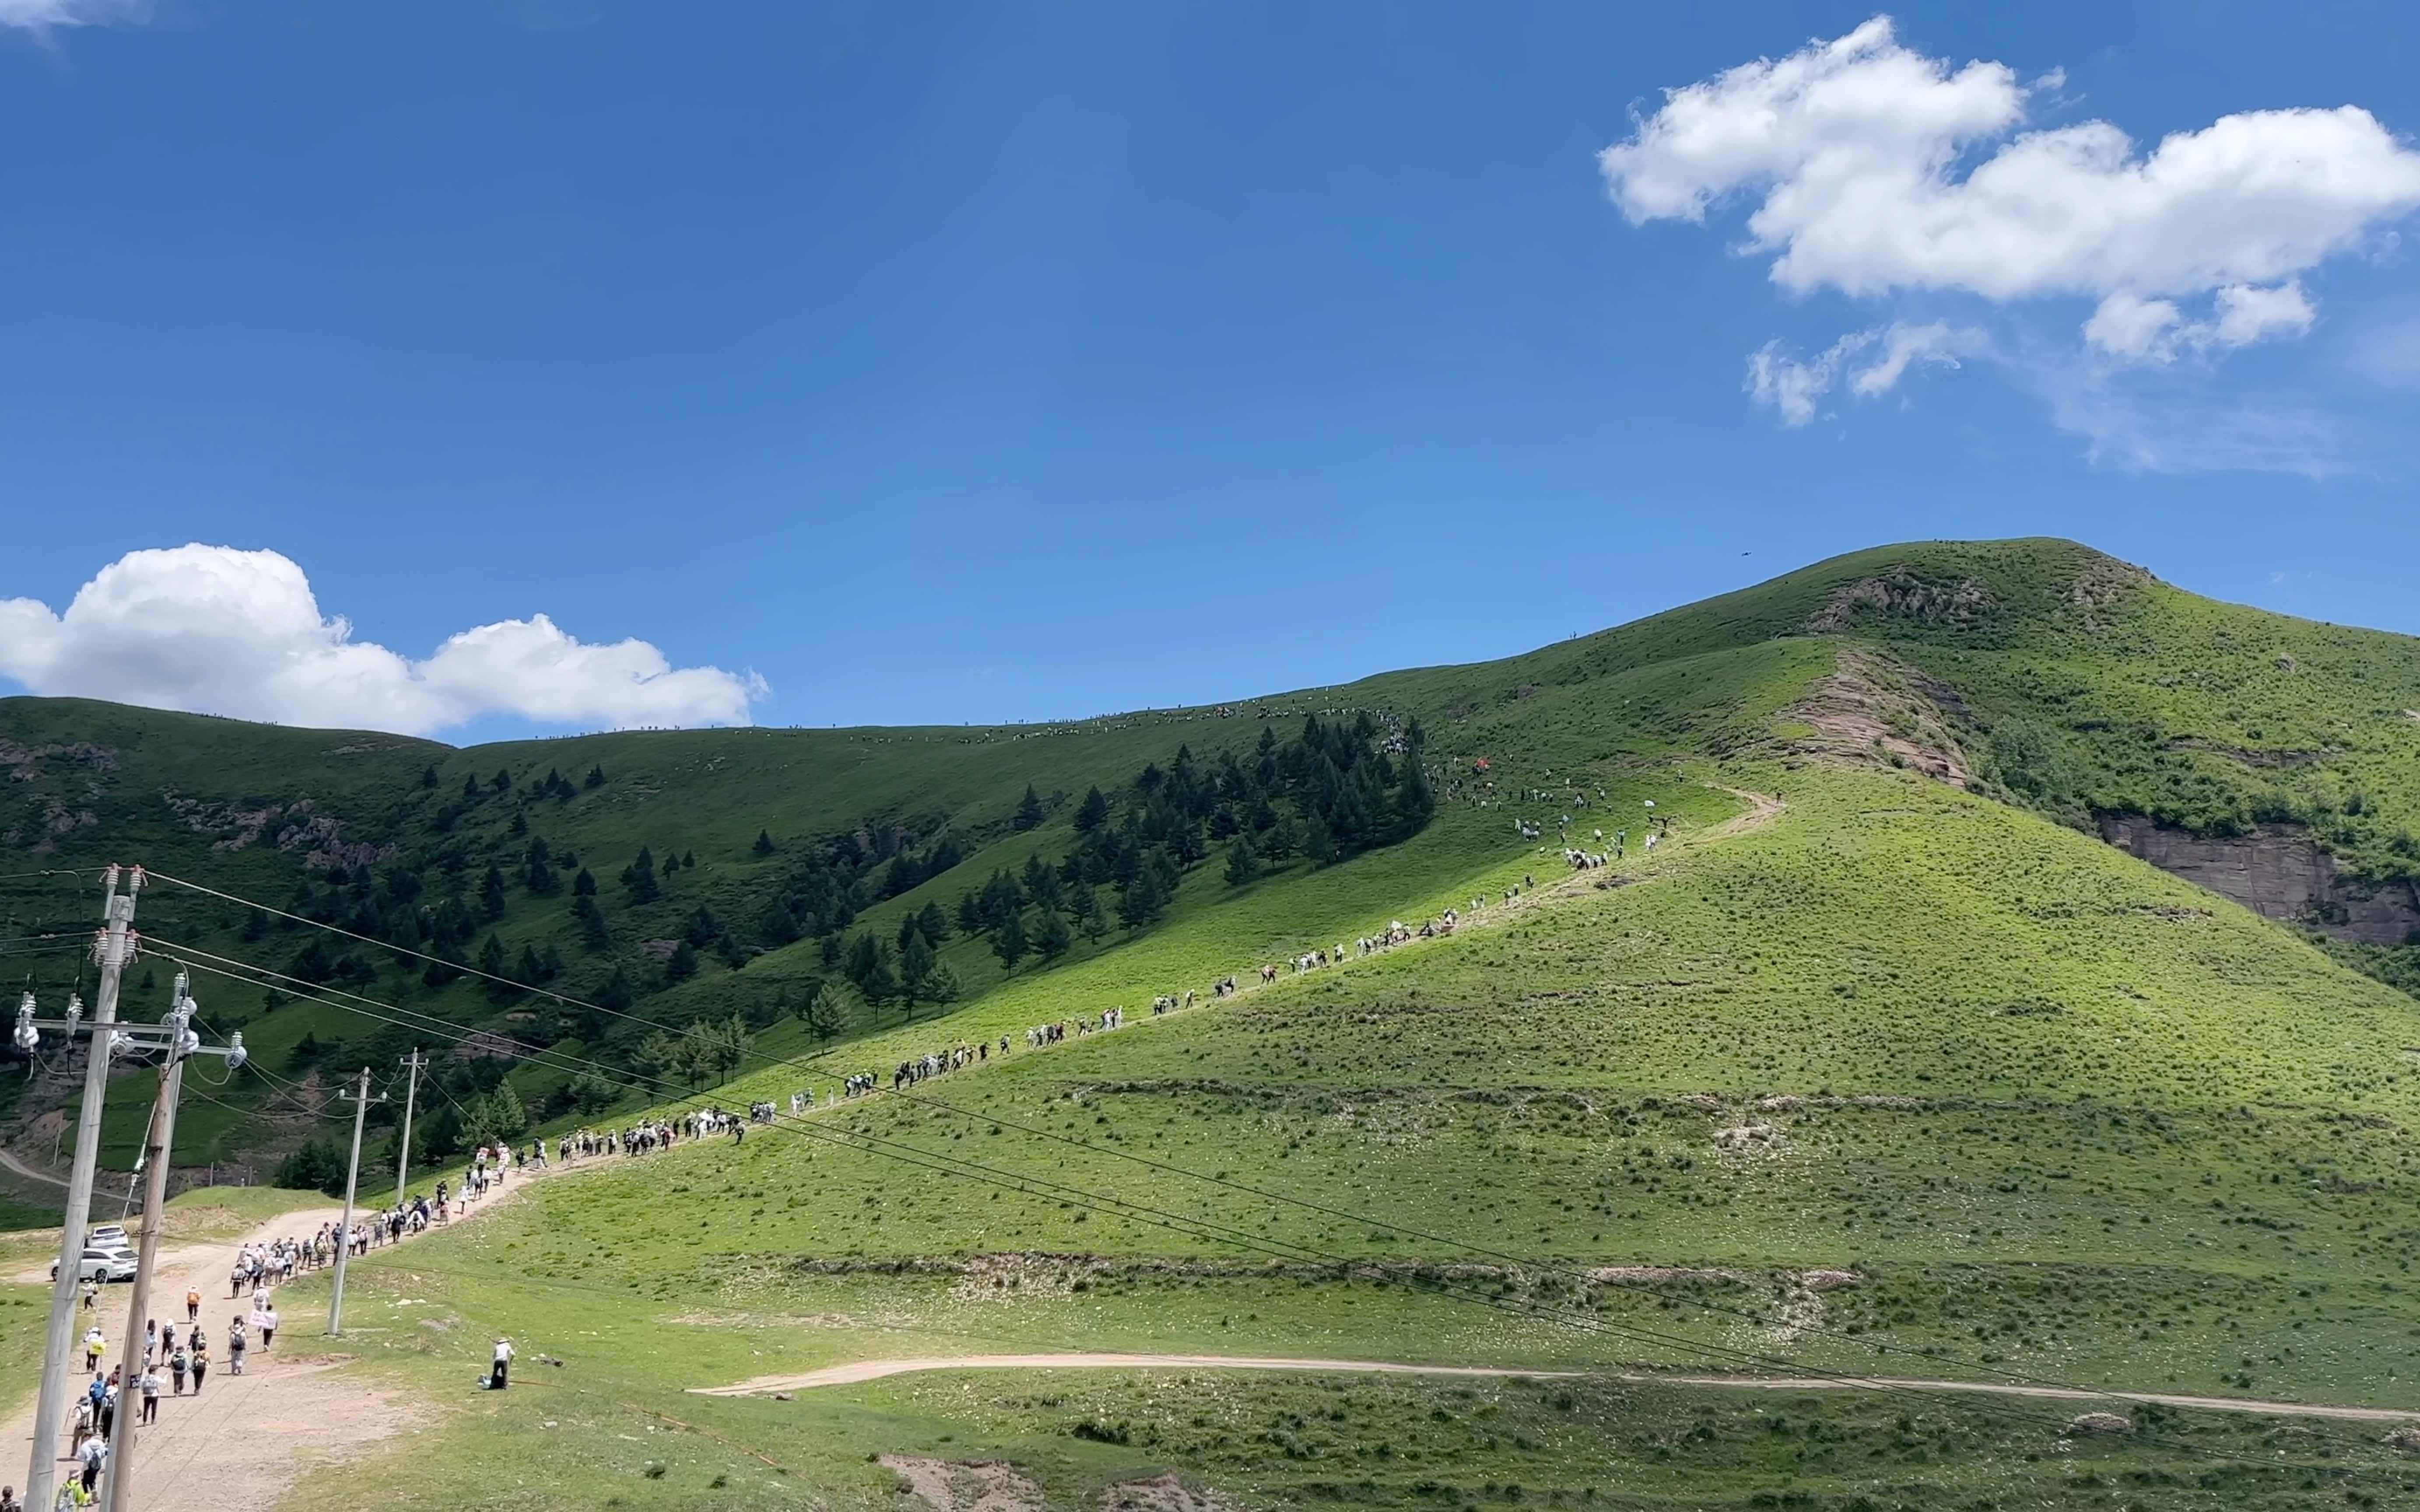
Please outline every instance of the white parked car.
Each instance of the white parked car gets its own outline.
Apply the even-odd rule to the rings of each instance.
[[[86,1245],[77,1270],[78,1279],[109,1282],[132,1281],[137,1270],[137,1256],[121,1242],[115,1245]],[[57,1275],[57,1263],[54,1260],[51,1273],[54,1282]]]

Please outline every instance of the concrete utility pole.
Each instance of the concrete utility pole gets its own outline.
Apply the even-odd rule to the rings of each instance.
[[[203,1047],[189,1025],[196,1008],[188,992],[188,979],[181,971],[176,979],[173,1009],[161,1024],[84,1025],[75,1004],[65,1020],[38,1021],[30,993],[21,1005],[13,1035],[14,1044],[30,1054],[36,1050],[45,1030],[62,1032],[70,1043],[79,1032],[91,1036],[94,1054],[158,1055],[161,1058],[160,1089],[154,1103],[141,1167],[146,1171],[149,1194],[130,1314],[127,1366],[140,1358],[149,1284],[155,1268],[183,1059],[195,1053],[223,1056],[232,1072],[247,1059],[240,1034],[232,1034],[225,1047]],[[126,1409],[113,1420],[110,1496],[112,1508],[124,1506],[119,1482],[131,1475],[131,1454],[135,1424],[132,1396],[121,1396]],[[38,1443],[39,1472],[55,1472],[50,1458]]]
[[[150,1288],[154,1277],[184,1062],[189,1050],[189,1022],[195,1007],[188,995],[188,978],[181,971],[177,978],[173,1007],[167,1020],[170,1032],[143,1157],[147,1170],[146,1205],[121,1361],[121,1382],[118,1408],[113,1419],[105,1489],[105,1512],[124,1512],[132,1477],[140,1394],[134,1367],[145,1358],[143,1348]]]
[[[408,1177],[411,1132],[416,1088],[416,1076],[422,1063],[420,1050],[415,1046],[407,1061],[407,1096],[397,1149],[397,1177],[396,1201],[399,1208],[403,1202]]]
[[[85,1074],[63,1224],[60,1258],[48,1323],[26,1486],[26,1504],[47,1509],[54,1500],[58,1444],[69,1396],[67,1378],[83,1252],[85,1240],[113,1041],[110,1026],[115,1023],[124,965],[131,956],[132,923],[144,875],[139,866],[126,875],[127,891],[119,893],[120,868],[113,864],[104,872],[105,926],[99,947],[100,973]],[[78,1015],[78,1006],[71,998],[69,1012],[70,1024]]]
[[[357,1187],[362,1141],[366,1110],[373,1100],[368,1093],[370,1068],[361,1069],[358,1090],[349,1094],[357,1104],[342,1225],[337,1241],[327,1335],[332,1337],[340,1335],[343,1299]],[[383,1095],[374,1101],[387,1101]]]

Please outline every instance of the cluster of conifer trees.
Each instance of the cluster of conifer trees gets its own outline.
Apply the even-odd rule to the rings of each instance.
[[[1187,872],[1225,844],[1227,882],[1246,886],[1268,865],[1301,857],[1323,866],[1415,835],[1435,813],[1435,800],[1421,766],[1419,726],[1392,731],[1365,713],[1350,723],[1309,718],[1292,742],[1264,728],[1254,752],[1202,764],[1182,746],[1167,767],[1149,764],[1113,801],[1097,787],[1089,790],[1072,816],[1078,841],[1056,864],[1034,855],[1018,872],[1001,870],[961,895],[952,919],[932,903],[902,922],[895,946],[866,931],[845,942],[828,935],[824,958],[870,1001],[947,1001],[957,995],[956,980],[935,963],[937,948],[954,933],[988,936],[992,950],[1011,972],[1029,956],[1050,962],[1067,953],[1078,935],[1096,943],[1117,924],[1139,931],[1162,918]],[[1019,830],[1037,826],[1048,807],[1030,786],[1013,821]]]

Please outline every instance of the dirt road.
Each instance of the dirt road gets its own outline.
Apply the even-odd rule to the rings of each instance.
[[[225,1347],[228,1320],[250,1303],[228,1300],[228,1276],[243,1244],[307,1235],[343,1216],[334,1206],[284,1213],[235,1240],[163,1244],[152,1290],[155,1315],[183,1326],[189,1288],[204,1297],[200,1316],[211,1346],[212,1370],[200,1395],[163,1396],[157,1422],[138,1434],[133,1505],[137,1512],[256,1512],[271,1505],[305,1473],[322,1464],[353,1457],[410,1424],[420,1405],[343,1372],[352,1357],[324,1335],[325,1310],[284,1307],[274,1348],[263,1352],[256,1339],[243,1377],[228,1374]],[[33,1430],[34,1404],[30,1398],[0,1427],[0,1481],[21,1485]],[[101,1312],[113,1363],[121,1356],[130,1287],[103,1287]],[[515,1199],[535,1179],[524,1173],[479,1201],[460,1222],[472,1222]],[[18,1280],[47,1281],[48,1262]],[[59,1473],[63,1482],[73,1471],[63,1459]],[[91,1315],[78,1315],[79,1336]]]
[[[861,1382],[902,1374],[963,1369],[1171,1368],[1369,1373],[1473,1377],[1570,1378],[1590,1372],[1437,1365],[1359,1360],[1215,1355],[1063,1352],[887,1359],[858,1361],[796,1375],[761,1377],[721,1387],[691,1388],[692,1394],[723,1396],[754,1396]],[[1626,1381],[1730,1389],[1786,1391],[1908,1389],[2084,1402],[2149,1404],[2251,1414],[2388,1423],[2420,1422],[2420,1412],[2151,1393],[2107,1392],[2005,1383],[1885,1378],[1829,1379],[1624,1374],[1612,1378]]]
[[[1313,1371],[1500,1378],[1512,1376],[1553,1377],[1575,1373],[1312,1358],[1072,1352],[867,1360],[853,1362],[796,1375],[760,1377],[724,1387],[690,1388],[690,1394],[720,1396],[759,1396],[770,1393],[861,1382],[901,1374],[960,1369],[1159,1368],[1207,1368],[1266,1371]]]

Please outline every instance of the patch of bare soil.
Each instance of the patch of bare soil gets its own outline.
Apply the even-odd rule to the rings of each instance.
[[[909,1491],[937,1512],[1042,1512],[1045,1503],[1039,1487],[1004,1461],[954,1462],[923,1457],[883,1454],[878,1461],[900,1476]]]
[[[1233,1512],[1233,1504],[1207,1489],[1188,1487],[1176,1473],[1171,1472],[1156,1477],[1112,1485],[1104,1490],[1100,1504],[1103,1512]]]
[[[1838,654],[1833,673],[1818,681],[1806,699],[1784,713],[1784,718],[1807,726],[1811,733],[1792,743],[1802,753],[1902,765],[1963,790],[1973,779],[1963,754],[1949,732],[1949,717],[1942,703],[1955,694],[1890,658],[1864,650],[1845,649]]]
[[[1642,1265],[1599,1267],[1590,1273],[1590,1279],[1595,1284],[1621,1286],[1660,1285],[1698,1281],[1735,1282],[1742,1279],[1739,1273],[1730,1270]]]

